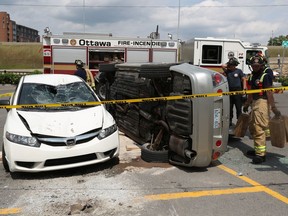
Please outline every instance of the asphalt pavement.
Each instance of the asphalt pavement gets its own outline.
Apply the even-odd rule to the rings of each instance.
[[[267,141],[268,154],[266,162],[259,165],[251,164],[251,158],[245,156],[245,152],[253,148],[253,142],[248,135],[242,138],[229,138],[227,152],[217,161],[206,168],[186,168],[173,166],[165,163],[163,164],[147,163],[140,158],[140,149],[127,137],[121,133],[120,138],[121,149],[119,163],[108,163],[56,172],[33,174],[11,174],[5,172],[0,161],[0,215],[75,215],[93,215],[158,216],[178,216],[195,215],[218,216],[226,215],[241,216],[245,215],[254,216],[287,215],[288,205],[288,145],[284,148],[272,147],[270,141]],[[276,105],[283,115],[288,115],[288,90],[281,94],[275,94]],[[0,129],[1,137],[6,114],[6,110],[0,109]],[[11,92],[14,86],[0,86],[0,94]]]

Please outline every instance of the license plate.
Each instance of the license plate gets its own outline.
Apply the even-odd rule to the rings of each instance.
[[[219,108],[215,109],[214,110],[214,121],[213,128],[220,128],[221,126],[221,109]]]

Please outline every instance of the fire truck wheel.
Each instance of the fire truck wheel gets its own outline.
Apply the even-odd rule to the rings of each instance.
[[[106,84],[104,83],[97,83],[96,86],[96,93],[100,99],[101,100],[105,100],[106,98]]]
[[[6,159],[6,154],[4,150],[4,145],[2,145],[2,160],[3,166],[6,172],[9,172],[9,168],[8,163]]]
[[[144,161],[148,162],[163,163],[168,163],[169,161],[168,152],[169,151],[165,149],[160,151],[157,151],[149,149],[150,145],[149,143],[146,143],[141,146],[141,157]]]

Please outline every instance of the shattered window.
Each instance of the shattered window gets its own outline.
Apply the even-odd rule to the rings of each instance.
[[[76,82],[64,85],[59,85],[55,86],[43,84],[33,83],[27,83],[23,84],[21,92],[19,97],[18,104],[22,105],[31,104],[52,104],[63,103],[86,102],[93,102],[98,100],[94,95],[92,91],[82,82]]]

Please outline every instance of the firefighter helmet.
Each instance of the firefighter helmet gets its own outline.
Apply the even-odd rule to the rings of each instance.
[[[267,58],[265,57],[261,51],[259,51],[255,56],[256,57],[258,57],[262,58],[265,64],[268,64]]]
[[[265,59],[264,61],[263,57],[259,56],[254,56],[249,59],[249,64],[252,65],[264,65],[265,63]]]
[[[238,62],[237,58],[233,57],[231,58],[230,58],[226,64],[228,65],[232,65],[237,66],[239,64],[239,60]]]
[[[79,60],[75,60],[75,62],[76,66],[83,67],[84,65],[84,64],[81,60],[77,59]]]

